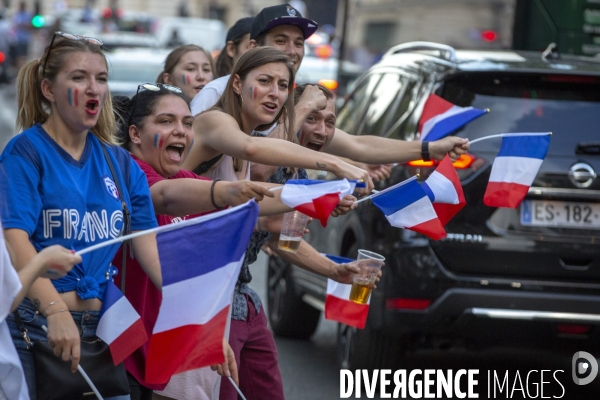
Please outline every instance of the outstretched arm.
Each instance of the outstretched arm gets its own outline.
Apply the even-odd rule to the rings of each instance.
[[[269,138],[254,138],[240,130],[235,120],[227,114],[217,111],[210,111],[196,117],[193,128],[196,135],[196,141],[183,167],[192,170],[202,162],[219,153],[223,153],[238,158],[262,164],[324,170],[329,171],[342,178],[364,180],[367,184],[368,193],[372,190],[372,182],[367,172],[351,165],[334,156],[317,152],[287,141]]]
[[[419,141],[407,141],[385,138],[369,135],[358,136],[350,135],[343,131],[336,128],[335,133],[330,143],[323,151],[339,156],[349,158],[355,161],[371,164],[380,164],[403,163],[421,158],[421,149],[422,143]],[[456,159],[466,152],[469,148],[468,139],[460,138],[451,136],[429,143],[429,151],[432,158],[440,160],[448,153],[452,159]]]

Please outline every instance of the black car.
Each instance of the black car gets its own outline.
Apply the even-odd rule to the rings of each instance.
[[[467,154],[454,164],[464,190],[467,205],[446,225],[447,238],[436,242],[414,232],[392,227],[381,212],[368,201],[344,217],[330,219],[327,230],[314,223],[305,239],[321,252],[355,258],[360,247],[386,256],[383,278],[372,295],[367,325],[363,331],[339,325],[338,348],[343,368],[366,368],[397,367],[406,351],[419,348],[448,348],[454,346],[475,349],[509,345],[556,351],[587,351],[600,357],[600,182],[595,171],[600,171],[600,59],[562,56],[550,48],[543,53],[512,51],[456,51],[449,46],[419,42],[395,46],[361,78],[338,114],[338,127],[353,135],[374,135],[401,140],[418,140],[418,122],[428,95],[434,93],[454,104],[492,110],[453,134],[473,140],[490,134],[528,132],[553,132],[547,157],[521,206],[517,209],[491,208],[482,204],[493,161],[499,149],[501,138],[474,143]],[[275,258],[269,260],[268,297],[271,326],[277,335],[307,339],[316,328],[324,303],[326,279]],[[394,167],[391,178],[375,186],[380,190],[418,174],[423,181],[436,167],[418,161]],[[330,175],[315,170],[312,177],[336,179]]]

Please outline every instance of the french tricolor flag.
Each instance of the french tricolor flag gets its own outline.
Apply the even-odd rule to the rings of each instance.
[[[399,183],[371,196],[373,203],[383,211],[392,226],[403,228],[415,231],[425,235],[435,240],[441,239],[445,237],[446,233],[441,222],[440,222],[429,198],[421,186],[416,180],[416,176]]]
[[[281,195],[281,201],[288,206],[306,215],[319,220],[324,228],[327,224],[327,221],[331,213],[345,195],[352,194],[357,182],[350,182],[345,179],[334,181],[324,181],[316,180],[302,179],[300,180],[291,180],[287,181],[283,188]]]
[[[258,217],[258,206],[253,200],[245,204],[219,212],[170,225],[173,229],[157,235],[157,242],[163,277],[162,302],[149,344],[146,368],[146,382],[154,384],[167,383],[173,374],[221,363],[224,359],[222,344],[233,292],[244,257],[246,248]]]
[[[419,122],[420,140],[434,141],[445,137],[475,119],[489,112],[489,110],[483,110],[472,107],[459,107],[449,102],[434,94],[430,94],[426,102]]]
[[[447,154],[434,171],[421,186],[433,204],[433,207],[441,223],[444,227],[466,204],[460,180],[449,156]]]
[[[124,360],[138,348],[148,341],[148,336],[142,320],[139,315],[123,294],[111,280],[107,284],[96,334],[98,337],[108,344],[115,365],[120,364]]]
[[[484,197],[484,204],[491,207],[517,208],[528,192],[529,188],[533,182],[549,148],[551,132],[546,133],[520,133],[502,134],[502,142],[500,150],[493,163],[487,188]]]
[[[352,284],[341,284],[328,278],[325,306],[325,319],[332,320],[361,329],[365,327],[369,307],[370,297],[367,304],[359,304],[349,300]],[[325,256],[338,263],[349,263],[356,260],[343,257],[324,254]]]

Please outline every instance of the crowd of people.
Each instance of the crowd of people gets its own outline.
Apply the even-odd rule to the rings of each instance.
[[[321,85],[305,85],[294,88],[294,76],[304,57],[304,42],[317,28],[317,23],[304,17],[289,4],[263,8],[254,18],[244,18],[232,26],[216,63],[205,49],[192,45],[181,45],[171,52],[156,82],[141,82],[134,97],[111,97],[108,87],[109,71],[100,40],[57,32],[41,58],[24,65],[17,78],[18,128],[21,132],[12,139],[0,156],[0,167],[3,175],[1,219],[3,230],[0,263],[1,302],[0,307],[0,349],[17,353],[25,375],[19,385],[0,376],[0,398],[36,398],[36,374],[31,353],[15,318],[20,317],[31,340],[47,340],[57,356],[71,363],[71,371],[77,371],[81,341],[95,337],[106,284],[114,278],[140,316],[150,336],[160,308],[162,279],[155,234],[143,235],[130,240],[131,252],[115,244],[78,257],[74,252],[125,234],[173,223],[255,199],[260,204],[260,214],[235,287],[224,344],[225,363],[178,374],[160,386],[144,381],[147,345],[142,346],[124,361],[131,394],[111,398],[128,399],[238,399],[237,391],[228,379],[219,380],[219,374],[231,376],[248,399],[284,399],[283,387],[274,340],[268,328],[260,297],[248,285],[252,278],[249,267],[262,247],[297,265],[343,283],[350,283],[357,266],[332,262],[302,240],[298,253],[280,252],[276,245],[283,212],[291,211],[270,188],[283,184],[292,177],[307,178],[306,169],[326,170],[342,178],[365,181],[366,187],[359,195],[370,193],[374,181],[389,176],[390,165],[420,158],[423,150],[433,158],[458,157],[468,149],[467,140],[451,137],[429,143],[399,141],[365,135],[352,136],[336,128],[335,94]],[[356,207],[356,197],[346,196],[331,215],[344,215]]]

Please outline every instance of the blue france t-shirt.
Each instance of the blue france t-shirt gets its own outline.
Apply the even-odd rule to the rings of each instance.
[[[55,243],[76,251],[120,236],[124,221],[120,197],[112,174],[103,153],[99,139],[93,133],[88,132],[84,151],[79,161],[74,159],[52,139],[39,123],[15,136],[8,144],[0,157],[0,165],[5,176],[1,177],[2,199],[0,203],[0,213],[4,229],[16,228],[27,232],[33,245],[38,251]],[[119,180],[131,217],[132,230],[145,230],[157,226],[146,177],[126,151],[116,146],[107,145],[107,151]],[[76,265],[65,277],[52,281],[59,292],[76,291],[81,299],[96,298],[102,299],[107,279],[111,278],[111,262],[120,244],[113,244],[83,255],[81,264]]]

